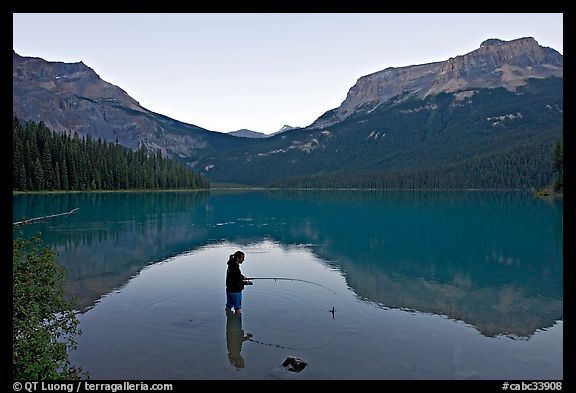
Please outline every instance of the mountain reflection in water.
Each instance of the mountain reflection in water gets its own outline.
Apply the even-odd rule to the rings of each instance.
[[[14,197],[13,218],[33,217],[81,208],[76,214],[15,230],[14,237],[23,232],[26,236],[41,230],[47,243],[56,247],[60,262],[67,270],[66,293],[78,297],[82,309],[91,308],[103,295],[120,288],[145,266],[184,252],[224,241],[248,245],[268,239],[286,246],[306,244],[309,250],[343,275],[357,298],[383,307],[405,309],[442,315],[471,324],[485,336],[505,335],[527,337],[539,329],[546,329],[563,318],[562,201],[548,202],[519,192],[414,191],[219,191],[203,192],[87,193],[44,195],[19,195]]]

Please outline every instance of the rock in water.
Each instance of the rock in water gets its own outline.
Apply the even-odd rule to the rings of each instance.
[[[307,363],[304,361],[298,358],[291,356],[289,356],[282,364],[282,365],[286,370],[296,372],[300,372],[306,367]]]

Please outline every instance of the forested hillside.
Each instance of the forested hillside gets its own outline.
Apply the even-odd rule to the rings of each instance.
[[[325,128],[294,130],[237,151],[224,151],[199,163],[196,167],[209,169],[205,173],[215,181],[226,181],[233,177],[238,183],[320,187],[328,186],[386,188],[537,188],[548,184],[552,177],[552,151],[557,140],[563,137],[563,78],[540,79],[532,79],[512,93],[504,89],[477,89],[468,95],[444,93],[421,100],[399,97],[390,100],[369,113],[360,111],[341,122]]]
[[[551,143],[547,142],[542,144],[534,144],[527,148],[506,149],[501,152],[476,157],[457,164],[428,169],[414,170],[398,170],[386,172],[367,171],[363,172],[347,172],[322,176],[307,176],[287,179],[274,183],[274,186],[281,188],[358,188],[381,189],[391,188],[406,189],[516,189],[537,188],[549,183],[553,177],[552,162],[552,154],[554,147]]]
[[[22,124],[17,118],[13,118],[13,190],[25,191],[40,190],[109,190],[132,189],[196,189],[209,188],[209,182],[182,164],[163,157],[159,149],[154,152],[148,152],[142,145],[138,150],[133,151],[116,143],[108,143],[100,139],[94,140],[91,136],[81,137],[77,134],[56,133],[47,128],[43,122],[38,123],[30,122]]]

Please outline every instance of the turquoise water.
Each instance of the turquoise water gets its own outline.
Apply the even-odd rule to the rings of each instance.
[[[46,242],[57,249],[60,262],[67,268],[66,294],[77,297],[81,331],[77,350],[71,354],[72,362],[90,373],[92,379],[552,379],[563,379],[563,201],[546,201],[521,192],[413,191],[215,191],[207,192],[135,193],[102,193],[14,196],[14,220],[79,209],[77,213],[24,227],[24,236],[40,230]],[[241,271],[250,277],[293,277],[322,285],[291,281],[258,280],[244,291],[242,318],[226,315],[224,284],[227,257],[238,249],[247,254]],[[301,373],[288,372],[280,365],[289,356],[295,356],[309,363]]]

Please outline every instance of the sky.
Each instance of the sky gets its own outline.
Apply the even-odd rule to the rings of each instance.
[[[166,13],[110,14],[28,14],[13,14],[13,49],[21,56],[39,57],[49,61],[84,62],[106,81],[119,86],[144,107],[155,112],[214,131],[227,132],[244,128],[270,134],[285,125],[305,127],[328,110],[338,107],[346,97],[348,91],[360,77],[387,68],[441,61],[476,50],[484,40],[491,38],[509,40],[529,36],[563,54],[563,14],[544,13],[458,14],[313,13],[170,14]]]

